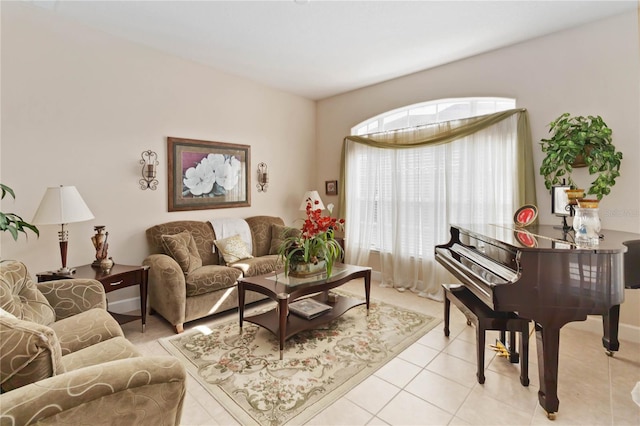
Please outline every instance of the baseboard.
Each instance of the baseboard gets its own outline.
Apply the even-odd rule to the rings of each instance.
[[[114,301],[108,303],[108,307],[109,311],[116,313],[125,314],[135,311],[140,312],[140,299],[141,298],[137,297],[132,298]]]
[[[602,318],[597,316],[589,316],[586,321],[581,321],[568,323],[566,326],[571,328],[589,332],[602,336],[603,332],[602,323]],[[627,324],[619,324],[619,333],[618,337],[620,341],[626,341],[632,343],[640,343],[640,327]]]

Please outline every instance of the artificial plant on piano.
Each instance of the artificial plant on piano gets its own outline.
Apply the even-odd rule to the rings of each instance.
[[[568,113],[564,113],[555,120],[550,123],[551,138],[541,140],[542,150],[546,155],[541,164],[540,173],[545,178],[545,187],[550,190],[552,186],[563,184],[565,179],[573,188],[579,188],[570,175],[575,167],[588,167],[589,175],[597,175],[586,193],[596,196],[598,200],[609,194],[618,176],[623,155],[615,147],[612,142],[612,131],[600,116],[572,116]]]

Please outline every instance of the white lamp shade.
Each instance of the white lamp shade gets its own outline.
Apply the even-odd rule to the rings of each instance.
[[[311,202],[312,210],[318,210],[316,209],[324,210],[325,207],[319,195],[318,191],[314,190],[312,191],[307,191],[304,196],[303,200],[300,206],[300,210],[306,210],[308,200]],[[318,200],[318,204],[314,203]]]
[[[48,187],[34,216],[32,223],[39,225],[63,224],[86,221],[94,218],[94,216],[82,198],[75,186],[61,186],[57,187]]]

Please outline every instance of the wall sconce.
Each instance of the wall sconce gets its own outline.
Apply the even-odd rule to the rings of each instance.
[[[148,189],[155,190],[157,189],[158,182],[156,178],[157,166],[159,164],[157,160],[157,155],[153,150],[142,151],[141,157],[140,164],[142,164],[142,178],[139,182],[141,189],[144,190]]]
[[[267,191],[268,183],[268,172],[267,165],[263,162],[262,162],[258,164],[257,174],[258,172],[258,182],[256,186],[258,188],[258,192],[265,192]]]

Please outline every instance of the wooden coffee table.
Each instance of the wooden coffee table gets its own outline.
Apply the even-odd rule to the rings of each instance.
[[[334,264],[332,276],[327,280],[325,273],[303,278],[285,277],[284,270],[260,276],[242,278],[238,280],[239,317],[240,333],[242,333],[243,321],[247,321],[263,327],[279,337],[280,359],[283,359],[285,340],[301,331],[316,328],[340,316],[353,307],[366,303],[367,315],[369,311],[370,297],[371,268],[344,264]],[[321,302],[329,304],[333,307],[329,312],[310,320],[294,315],[289,315],[289,303],[301,298],[314,293],[313,298]],[[278,303],[277,307],[264,313],[244,318],[245,291],[253,291],[267,296]],[[328,290],[338,287],[356,278],[364,278],[365,294],[365,302],[358,298],[340,296],[334,303],[328,302]]]

